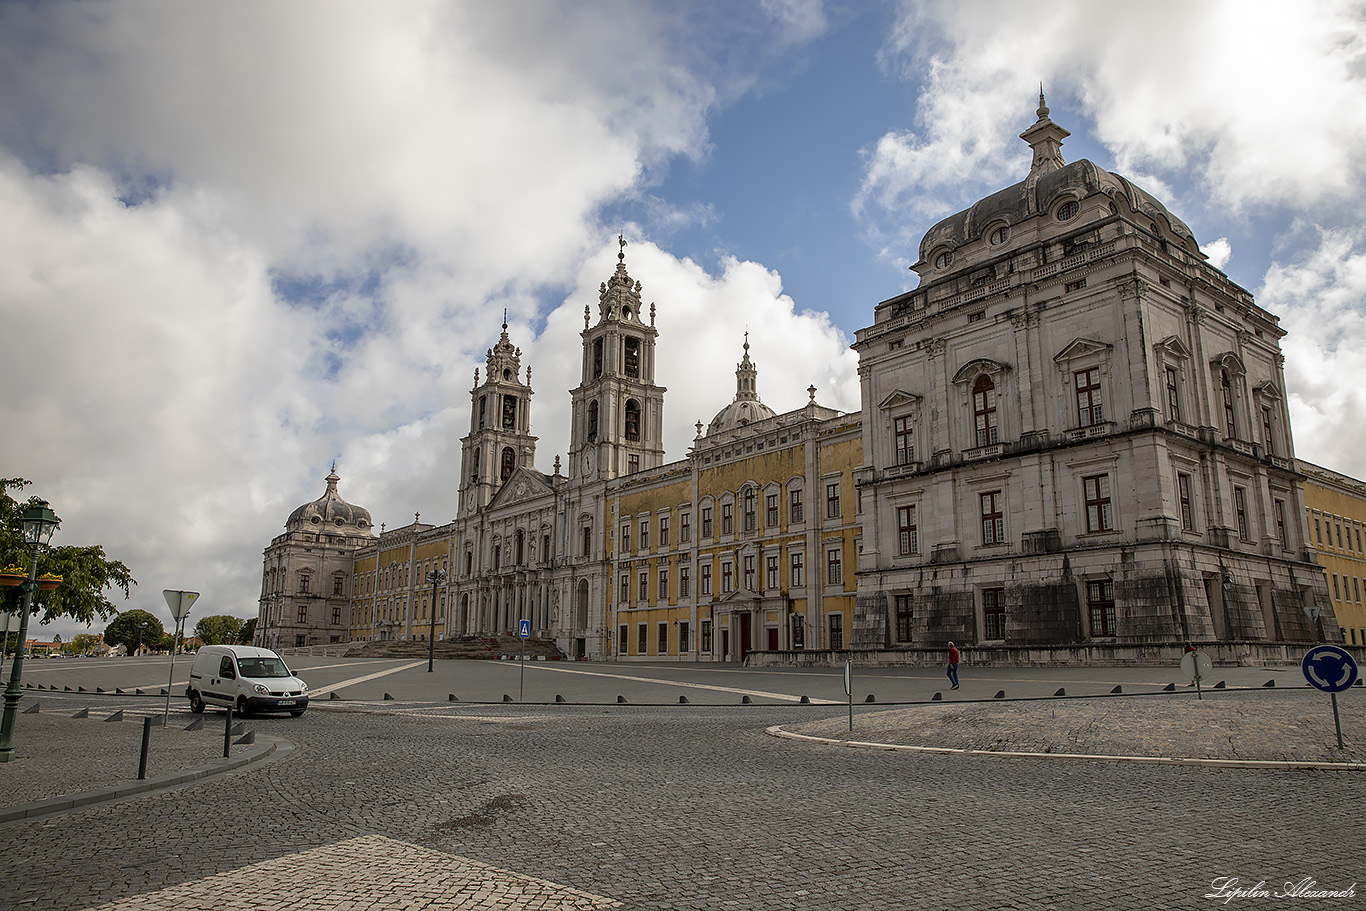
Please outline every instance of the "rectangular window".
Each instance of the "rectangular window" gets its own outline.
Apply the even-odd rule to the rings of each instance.
[[[990,377],[984,375],[979,377],[973,388],[974,425],[977,447],[983,447],[998,442],[998,430],[995,387]]]
[[[334,594],[339,596],[344,594],[344,577],[340,576],[336,576],[334,579]]]
[[[712,594],[712,566],[710,561],[701,564],[699,568],[700,574],[699,586],[701,595],[708,596]]]
[[[307,622],[307,607],[301,604],[298,608],[298,623],[302,624]]]
[[[700,643],[699,648],[701,652],[710,654],[713,648],[712,637],[712,620],[700,620]]]
[[[702,507],[701,528],[701,534],[704,540],[712,537],[712,507]]]
[[[804,521],[803,504],[803,492],[801,488],[794,488],[789,491],[789,523],[796,523]]]
[[[642,602],[648,601],[648,570],[640,570],[638,576],[638,599]]]
[[[296,647],[305,647],[307,643],[307,638],[305,634],[296,634],[295,640],[296,639],[295,643]]]
[[[833,649],[842,649],[844,645],[842,614],[832,614],[828,616],[828,648]]]
[[[1272,425],[1272,415],[1270,407],[1263,407],[1261,411],[1263,435],[1263,443],[1268,454],[1275,454],[1275,448],[1273,444]]]
[[[670,518],[666,515],[659,516],[659,543],[660,547],[668,547],[670,543]]]
[[[779,559],[778,555],[774,554],[766,556],[766,589],[771,590],[775,590],[779,588]]]
[[[747,532],[752,532],[756,530],[757,524],[757,492],[752,488],[747,488],[744,493],[743,505],[744,509],[744,530]]]
[[[1360,525],[1358,525],[1355,530],[1356,540],[1356,548],[1359,553],[1363,552],[1362,543],[1362,533]]]
[[[649,547],[649,529],[650,523],[648,519],[641,519],[639,526],[640,537],[639,540],[639,547],[641,551],[648,551]]]
[[[831,519],[840,519],[840,485],[838,481],[834,481],[826,483],[826,518]]]
[[[766,525],[769,527],[776,527],[779,523],[779,498],[777,493],[771,493],[766,495]]]
[[[755,591],[755,559],[753,555],[746,555],[742,557],[743,577],[743,582],[746,591]]]
[[[1085,370],[1075,372],[1076,395],[1079,426],[1084,427],[1102,423],[1104,419],[1102,406],[1099,368],[1090,368]]]
[[[583,527],[581,530],[581,555],[586,557],[591,556],[592,546],[592,531],[590,527]],[[465,575],[469,575],[471,571],[469,555],[467,555]]]
[[[686,565],[679,566],[679,598],[690,598],[690,567]]]
[[[721,565],[721,593],[728,593],[734,590],[733,564],[729,561],[723,561]]]
[[[840,548],[831,548],[827,550],[827,584],[832,585],[840,584],[842,581],[842,567],[841,560],[842,552]]]
[[[1005,543],[1004,536],[1004,522],[1001,491],[993,491],[979,495],[982,538],[982,545],[996,545]]]
[[[1167,407],[1169,420],[1174,423],[1181,423],[1181,412],[1179,399],[1178,372],[1175,367],[1167,366],[1165,370]]]
[[[1359,603],[1361,602],[1360,585],[1360,577],[1352,577],[1354,600]]]
[[[658,654],[663,655],[667,655],[669,650],[668,645],[668,625],[665,621],[658,624]]]
[[[723,503],[721,506],[721,522],[722,526],[721,531],[722,535],[733,535],[734,527],[733,503]]]
[[[1313,519],[1317,544],[1322,545],[1323,543],[1323,537],[1321,523],[1319,515],[1315,514]]]
[[[1077,280],[1065,283],[1065,293],[1069,293],[1075,291],[1083,289],[1087,286],[1087,281],[1084,277]]]
[[[684,512],[680,514],[680,543],[689,543],[691,540],[691,517],[690,512]]]
[[[628,653],[629,645],[629,637],[628,626],[623,624],[619,626],[618,647],[618,653],[623,655]]]
[[[310,576],[304,574],[300,576],[300,587],[299,591],[302,593],[310,593]]]
[[[638,623],[637,648],[637,654],[644,655],[648,653],[648,640],[647,623]]]
[[[909,506],[897,507],[897,518],[899,534],[899,552],[902,556],[918,553],[918,530],[916,522],[916,506]]]
[[[1337,549],[1343,549],[1343,539],[1341,522],[1335,518],[1334,523],[1336,531],[1337,541]]]
[[[1113,583],[1110,579],[1087,582],[1087,596],[1090,626],[1091,637],[1116,636],[1116,613],[1113,592]]]
[[[1178,496],[1180,505],[1182,529],[1188,531],[1195,531],[1191,495],[1191,475],[1178,473],[1177,477],[1178,485]]]
[[[1273,501],[1273,512],[1276,525],[1277,538],[1285,547],[1286,541],[1285,523],[1284,512],[1284,501],[1278,499]]]
[[[1338,575],[1334,573],[1332,576],[1333,594],[1334,600],[1341,600],[1339,588],[1339,579]]]
[[[630,531],[630,526],[628,522],[622,522],[620,528],[620,532],[619,553],[629,551],[631,538]]]
[[[621,573],[619,579],[619,602],[624,606],[629,600],[629,573]]]
[[[991,640],[1005,640],[1005,600],[1003,587],[982,590],[984,627],[985,638]]]
[[[790,574],[789,585],[793,587],[804,587],[804,567],[803,554],[800,552],[790,554]]]
[[[1086,532],[1097,532],[1113,530],[1109,475],[1098,475],[1083,478],[1086,520]]]
[[[660,567],[657,571],[657,600],[661,603],[668,603],[669,599],[669,572],[667,567]]]
[[[895,624],[897,641],[903,643],[912,641],[913,635],[913,601],[911,595],[899,594],[895,596]]]
[[[332,608],[332,624],[337,625],[341,623],[341,608],[338,606]]]
[[[1246,508],[1246,496],[1244,488],[1234,486],[1234,503],[1237,528],[1240,539],[1249,540],[1249,529]]]
[[[681,621],[679,624],[679,635],[678,650],[680,655],[687,653],[690,645],[689,638],[690,629],[688,621]]]
[[[910,417],[895,418],[894,427],[895,460],[898,466],[911,464],[914,460],[914,451],[913,428]]]

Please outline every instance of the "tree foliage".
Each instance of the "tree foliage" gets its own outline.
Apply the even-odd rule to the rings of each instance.
[[[35,593],[34,611],[42,611],[41,623],[47,623],[60,616],[88,623],[96,618],[105,619],[118,613],[118,609],[106,596],[114,591],[122,591],[125,601],[136,583],[126,565],[120,561],[109,559],[101,546],[54,545],[45,550],[39,557],[39,574],[52,573],[62,576],[62,582],[54,591]],[[22,512],[38,498],[17,501],[9,491],[21,491],[32,483],[22,478],[0,478],[0,566],[17,565],[27,569],[32,555],[22,536]],[[16,613],[22,609],[22,588],[15,586],[0,590],[0,607]]]
[[[237,642],[243,623],[241,619],[228,615],[210,615],[199,620],[196,624],[194,630],[194,635],[206,644],[228,644]]]
[[[66,649],[69,653],[80,655],[93,651],[99,642],[99,638],[96,634],[82,633],[78,633],[73,638]]]
[[[239,644],[250,645],[252,644],[257,623],[257,618],[253,617],[245,621],[243,624],[237,640]]]
[[[110,647],[125,646],[130,652],[137,648],[139,640],[144,647],[155,648],[160,644],[165,634],[161,621],[151,613],[136,608],[120,613],[104,630],[104,640]],[[147,623],[145,630],[140,630],[140,624]]]

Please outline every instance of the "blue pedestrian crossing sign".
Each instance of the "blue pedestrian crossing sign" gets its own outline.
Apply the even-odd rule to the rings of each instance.
[[[519,619],[518,634],[519,638],[525,639],[530,638],[530,619]]]
[[[1358,675],[1358,667],[1352,655],[1344,649],[1333,645],[1319,645],[1308,651],[1302,662],[1302,670],[1306,679],[1310,685],[1324,692],[1333,693],[1341,692],[1349,688],[1356,682]]]

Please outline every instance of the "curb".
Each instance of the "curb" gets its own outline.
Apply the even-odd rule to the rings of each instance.
[[[1366,763],[1342,763],[1307,761],[1240,760],[1089,754],[981,750],[944,747],[931,747],[858,741],[850,741],[800,734],[784,730],[779,724],[765,728],[766,735],[787,739],[837,746],[876,750],[1012,758],[1053,759],[1128,762],[1161,765],[1186,765],[1211,767],[1286,770],[1323,770],[1359,772],[1366,771]]]
[[[108,787],[53,798],[33,803],[0,808],[0,826],[24,820],[29,820],[57,814],[73,809],[110,802],[137,795],[171,789],[187,783],[228,773],[261,762],[283,758],[294,750],[294,745],[285,740],[263,738],[261,743],[239,755],[196,768],[145,779],[125,782]]]

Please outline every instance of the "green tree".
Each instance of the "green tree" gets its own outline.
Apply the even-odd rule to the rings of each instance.
[[[42,611],[41,623],[47,623],[59,617],[68,617],[88,623],[97,618],[106,619],[118,613],[118,609],[106,595],[120,589],[125,599],[129,597],[131,587],[136,584],[127,566],[120,561],[107,559],[102,546],[54,545],[46,550],[39,558],[39,572],[59,574],[63,580],[56,590],[42,594],[35,605],[35,613]],[[22,513],[36,498],[18,502],[9,491],[21,491],[31,483],[23,478],[0,478],[0,566],[17,565],[27,570],[30,562],[30,552],[22,537]],[[22,609],[22,591],[19,586],[0,588],[0,608],[17,613]]]
[[[236,642],[240,633],[243,623],[241,619],[227,615],[210,615],[199,620],[196,624],[194,630],[194,635],[206,644],[223,644]]]
[[[95,634],[81,633],[77,633],[73,638],[68,648],[73,654],[82,655],[94,649],[99,641],[99,637]]]
[[[237,640],[239,644],[249,645],[252,644],[257,623],[257,618],[252,617],[243,623],[242,627]]]
[[[158,618],[146,611],[138,609],[132,609],[121,613],[105,628],[104,640],[111,648],[123,645],[131,652],[137,647],[140,639],[142,645],[152,647],[156,646],[165,635],[162,624]],[[145,629],[139,629],[142,622],[147,624]]]

